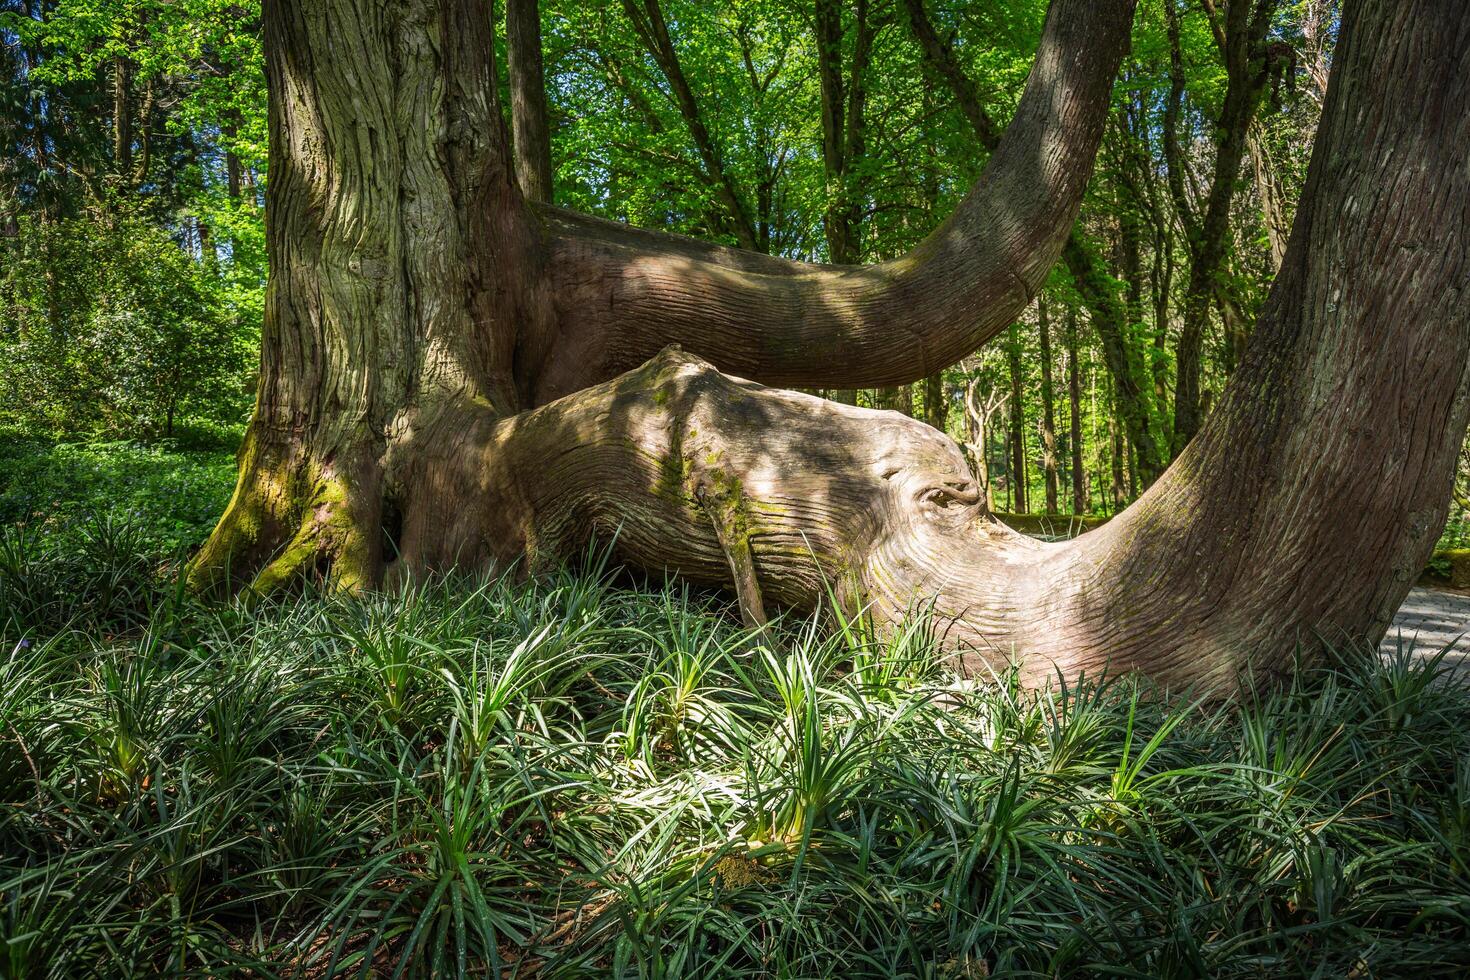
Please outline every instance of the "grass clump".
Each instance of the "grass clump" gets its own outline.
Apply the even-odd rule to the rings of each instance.
[[[0,438],[0,623],[31,633],[55,633],[71,627],[105,635],[138,628],[169,588],[185,555],[204,540],[229,497],[234,481],[233,457],[225,451],[182,451],[127,442],[85,445]]]

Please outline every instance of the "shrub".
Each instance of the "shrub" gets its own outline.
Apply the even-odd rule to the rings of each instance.
[[[0,427],[51,436],[169,436],[185,417],[238,425],[248,410],[249,373],[253,368],[253,327],[237,321],[225,303],[225,292],[216,271],[190,257],[156,224],[137,218],[113,215],[102,218],[79,218],[48,224],[23,219],[18,234],[0,242]]]

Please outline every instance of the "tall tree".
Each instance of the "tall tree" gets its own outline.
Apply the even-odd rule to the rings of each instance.
[[[533,201],[551,202],[553,194],[550,138],[545,90],[539,0],[506,0],[506,43],[515,166],[520,187],[526,198]]]
[[[1026,443],[1025,438],[1025,388],[1022,369],[1022,342],[1019,323],[1013,323],[1010,327],[1007,344],[1007,359],[1010,394],[1008,409],[1009,483],[1012,490],[1012,507],[1015,512],[1024,514],[1029,511]]]
[[[1012,323],[1041,287],[1075,219],[1130,26],[1131,3],[1054,0],[1024,96],[985,172],[952,217],[906,257],[872,267],[819,267],[638,231],[528,204],[514,181],[500,114],[486,4],[469,0],[417,0],[386,16],[361,0],[293,4],[272,0],[265,9],[272,92],[271,284],[261,391],[232,505],[191,570],[196,585],[245,576],[263,589],[305,573],[357,587],[454,564],[563,555],[606,533],[626,562],[734,585],[747,620],[761,621],[766,600],[811,607],[829,584],[883,625],[903,617],[917,596],[931,597],[943,642],[976,668],[1015,660],[1028,683],[1106,669],[1143,669],[1164,682],[1228,690],[1242,674],[1288,669],[1296,652],[1329,636],[1381,634],[1442,527],[1470,400],[1470,246],[1470,179],[1459,150],[1470,138],[1470,9],[1426,0],[1362,0],[1346,14],[1321,132],[1287,257],[1230,388],[1186,453],[1130,508],[1098,532],[1050,546],[1009,533],[986,510],[956,445],[924,423],[764,387],[762,383],[868,386],[913,382]],[[1407,364],[1421,370],[1421,385],[1401,384]],[[364,131],[395,132],[397,140],[362,140]]]
[[[1078,360],[1078,335],[1076,310],[1069,308],[1066,329],[1067,363],[1069,409],[1069,442],[1073,514],[1082,514],[1088,511],[1088,498],[1085,473],[1081,415],[1081,381]]]
[[[1058,514],[1058,462],[1053,383],[1053,368],[1050,324],[1047,306],[1044,298],[1039,297],[1037,303],[1041,381],[1042,413],[1040,423],[1042,462],[1045,485],[1045,510],[1048,515]]]
[[[726,212],[724,227],[746,249],[757,250],[760,240],[749,208],[725,162],[723,151],[710,131],[703,110],[683,67],[678,51],[670,34],[660,0],[623,0],[623,7],[635,31],[662,72],[702,162],[707,179],[713,184]]]
[[[1176,362],[1176,391],[1173,433],[1175,454],[1197,433],[1201,419],[1201,352],[1210,311],[1217,301],[1238,323],[1236,335],[1243,333],[1242,318],[1230,310],[1233,300],[1223,279],[1230,242],[1230,216],[1251,126],[1281,55],[1267,40],[1277,0],[1237,0],[1225,6],[1222,20],[1212,0],[1201,0],[1224,65],[1227,83],[1219,115],[1213,122],[1215,148],[1211,181],[1201,214],[1186,189],[1186,166],[1181,140],[1181,117],[1185,80],[1177,0],[1164,0],[1170,47],[1171,82],[1163,130],[1170,188],[1177,211],[1184,225],[1191,262]]]

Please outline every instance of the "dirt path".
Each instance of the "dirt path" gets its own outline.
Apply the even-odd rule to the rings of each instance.
[[[1445,659],[1461,669],[1470,669],[1470,595],[1414,587],[1399,610],[1381,648],[1384,653],[1393,652],[1401,641],[1407,648],[1411,643],[1416,653],[1431,656],[1453,642],[1454,647]]]

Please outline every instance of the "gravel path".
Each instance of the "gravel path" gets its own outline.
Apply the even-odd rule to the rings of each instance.
[[[1446,657],[1446,663],[1452,663],[1461,670],[1470,669],[1470,634],[1470,611],[1470,596],[1414,587],[1401,607],[1380,650],[1386,653],[1393,652],[1401,641],[1406,646],[1411,644],[1416,653],[1429,657],[1453,642],[1455,647]]]

